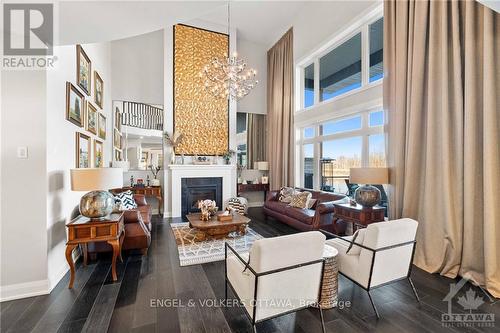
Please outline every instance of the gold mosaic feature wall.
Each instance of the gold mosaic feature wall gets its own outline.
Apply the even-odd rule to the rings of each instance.
[[[223,57],[227,55],[229,39],[227,35],[177,24],[174,28],[174,130],[184,135],[182,142],[175,150],[176,154],[195,155],[222,155],[228,148],[229,139],[228,116],[228,102],[224,99],[218,99],[206,92],[204,85],[204,78],[199,76],[207,63],[214,57]]]

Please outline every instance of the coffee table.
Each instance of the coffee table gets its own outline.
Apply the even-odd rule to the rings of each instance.
[[[210,237],[218,239],[226,237],[232,232],[236,232],[243,236],[246,232],[246,228],[250,220],[250,219],[242,215],[234,214],[232,221],[218,221],[216,216],[212,217],[210,221],[204,221],[200,220],[200,213],[192,213],[185,216],[189,222],[190,227],[196,229],[196,241],[203,241]],[[222,213],[221,211],[216,214]]]

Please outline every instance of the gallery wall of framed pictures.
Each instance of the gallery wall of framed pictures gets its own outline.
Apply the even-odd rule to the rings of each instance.
[[[76,85],[70,82],[66,82],[66,120],[81,128],[75,132],[75,168],[91,168],[104,167],[104,142],[107,136],[106,129],[106,117],[103,110],[104,102],[104,82],[100,75],[95,69],[92,74],[92,62],[81,45],[76,45]]]

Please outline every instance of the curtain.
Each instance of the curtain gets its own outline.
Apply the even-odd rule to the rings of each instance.
[[[449,277],[463,276],[486,288],[495,298],[500,296],[500,224],[500,15],[474,1],[396,1],[386,0],[384,10],[384,106],[388,121],[388,161],[390,169],[390,218],[410,217],[419,220],[415,264],[429,272],[436,272]]]
[[[247,116],[247,165],[249,169],[253,169],[254,162],[261,161],[266,161],[266,116],[262,114],[256,114],[248,113]]]
[[[293,186],[294,182],[294,162],[293,115],[293,102],[294,98],[293,85],[293,30],[292,28],[267,52],[267,131],[268,135],[267,146],[267,159],[269,163],[270,170],[269,172],[271,189],[278,189],[282,186]]]

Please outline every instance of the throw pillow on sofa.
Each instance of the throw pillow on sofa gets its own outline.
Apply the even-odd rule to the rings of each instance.
[[[290,203],[292,195],[294,195],[296,192],[294,188],[288,187],[282,187],[279,192],[278,199],[279,201],[287,203]]]
[[[135,209],[138,207],[134,199],[132,191],[129,190],[115,195],[115,203],[119,204],[120,206],[120,210],[128,210]]]
[[[296,193],[291,196],[290,206],[303,209],[308,207],[308,203],[311,199],[312,195],[310,192],[304,191],[305,192],[300,192]]]

